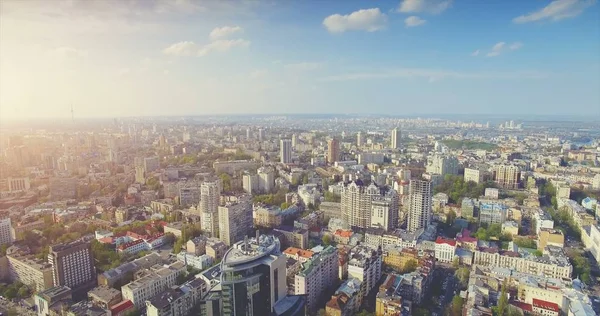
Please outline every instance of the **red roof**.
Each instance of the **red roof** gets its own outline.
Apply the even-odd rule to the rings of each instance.
[[[450,245],[454,247],[456,246],[456,241],[451,239],[447,239],[438,236],[436,240],[436,243],[439,244],[446,244]]]
[[[133,309],[134,308],[134,304],[129,300],[125,300],[111,307],[110,312],[111,310],[111,314],[118,314],[125,311],[129,309]]]
[[[336,229],[335,235],[337,235],[341,237],[351,237],[352,235],[352,231],[350,230],[344,230],[338,229],[337,231]]]
[[[559,308],[558,304],[551,302],[541,300],[537,299],[533,299],[532,304],[535,307],[541,308],[547,310],[553,311],[555,312],[559,312],[560,308]]]
[[[128,248],[136,245],[142,243],[144,243],[144,240],[139,239],[139,240],[134,241],[123,244],[122,244],[118,247],[120,250],[124,250]]]
[[[532,305],[523,302],[515,301],[514,301],[510,303],[510,304],[523,310],[523,311],[532,312]]]

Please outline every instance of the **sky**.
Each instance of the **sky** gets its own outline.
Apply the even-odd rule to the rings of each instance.
[[[425,0],[367,1],[307,0],[299,1],[85,0],[0,0],[0,119],[71,117],[71,105],[77,117],[178,116],[182,115],[316,113],[412,115],[434,116],[443,114],[576,115],[600,117],[600,6],[596,0]]]

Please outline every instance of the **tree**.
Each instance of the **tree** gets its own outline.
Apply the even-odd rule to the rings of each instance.
[[[17,296],[21,298],[26,298],[30,296],[31,295],[31,291],[30,290],[26,285],[24,285],[20,287],[17,293]]]
[[[455,257],[453,260],[452,264],[453,268],[458,269],[460,265],[460,261],[458,257]]]
[[[455,271],[455,276],[458,280],[460,284],[462,289],[468,288],[467,287],[470,276],[470,271],[469,269],[465,267],[462,267]]]
[[[283,202],[280,207],[283,211],[284,210],[288,208],[289,208],[289,203],[285,202]]]
[[[452,302],[450,308],[450,316],[461,316],[462,314],[462,308],[464,303],[464,299],[461,297],[457,295],[455,295],[452,300]]]
[[[403,273],[408,273],[412,272],[416,270],[418,266],[418,262],[414,259],[409,259],[405,264],[403,268]]]
[[[231,183],[231,177],[226,173],[221,173],[219,176],[220,180],[221,179],[223,187],[222,187],[224,192],[229,192],[232,190]]]
[[[507,315],[508,307],[508,302],[507,285],[508,279],[505,279],[502,285],[500,298],[499,298],[497,306],[495,306],[497,311],[496,315],[504,316]]]
[[[323,244],[327,246],[331,244],[332,240],[331,235],[327,234],[325,234],[322,238],[322,240]]]
[[[457,216],[457,215],[454,210],[450,210],[446,216],[446,224],[450,226],[452,226],[453,225],[455,220]]]

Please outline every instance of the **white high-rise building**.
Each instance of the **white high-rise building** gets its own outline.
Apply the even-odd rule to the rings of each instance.
[[[263,141],[265,137],[264,131],[261,127],[258,131],[258,139],[259,141]]]
[[[298,144],[299,143],[298,136],[297,134],[293,134],[291,139],[291,143],[293,148],[297,148],[296,147]]]
[[[447,174],[451,174],[455,175],[458,174],[458,167],[459,163],[457,158],[453,156],[448,156],[440,155],[436,155],[429,157],[427,163],[426,172],[430,174],[438,174],[444,176]]]
[[[274,170],[270,167],[262,167],[257,170],[258,180],[258,190],[265,193],[270,193],[268,192],[274,191],[273,190],[275,186],[275,175]]]
[[[401,145],[401,130],[398,128],[394,128],[391,132],[391,146],[389,146],[393,149],[399,149]]]
[[[596,189],[600,189],[600,174],[596,174],[593,179],[593,188]]]
[[[431,220],[432,206],[432,186],[430,181],[422,180],[410,180],[409,189],[409,198],[408,221],[408,231],[415,231],[421,228],[426,228],[429,224]]]
[[[201,226],[202,230],[210,234],[214,237],[218,236],[218,207],[220,203],[220,195],[222,188],[221,179],[215,179],[217,180],[202,182],[200,189],[200,203],[199,207],[201,215]]]
[[[5,244],[11,244],[13,240],[12,239],[11,228],[12,230],[11,221],[11,220],[8,212],[1,212],[0,215],[0,245]]]
[[[250,195],[237,196],[236,201],[226,203],[226,205],[218,207],[219,239],[229,246],[244,239],[244,237],[248,235],[253,225],[252,208],[252,201]]]
[[[287,139],[282,139],[280,142],[280,162],[284,164],[288,164],[292,162],[292,144],[291,140]]]

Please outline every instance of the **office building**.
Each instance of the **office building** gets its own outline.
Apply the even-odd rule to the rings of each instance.
[[[54,245],[49,248],[48,261],[52,266],[54,286],[67,286],[74,290],[83,287],[94,286],[97,278],[91,248],[90,242],[83,239],[79,239],[68,243]]]
[[[239,241],[244,239],[252,228],[253,224],[252,203],[251,196],[248,195],[237,196],[236,201],[226,203],[224,206],[218,206],[219,239],[229,246]]]
[[[373,226],[381,226],[385,229],[390,229],[397,226],[398,222],[398,207],[399,199],[396,191],[388,187],[379,187],[374,184],[364,185],[361,180],[342,185],[341,198],[341,212],[342,220],[346,221],[350,226],[365,228]],[[374,199],[378,202],[373,203]]]
[[[519,167],[514,165],[496,165],[492,167],[492,173],[493,179],[501,188],[510,189],[518,189],[520,185],[521,177],[521,172]]]
[[[167,266],[155,266],[138,273],[135,280],[121,287],[121,289],[123,300],[129,300],[139,309],[145,306],[147,300],[175,285],[178,276],[186,270],[186,267],[184,263],[178,261]]]
[[[284,164],[288,164],[292,163],[292,144],[291,140],[287,139],[283,139],[281,140],[280,141],[280,162]]]
[[[398,128],[394,128],[391,132],[391,141],[390,148],[395,149],[400,149],[401,147],[401,130]]]
[[[9,216],[9,212],[0,212],[0,245],[6,244],[10,245],[13,241],[12,234],[12,227],[11,220]]]
[[[338,250],[332,246],[328,246],[326,249],[315,255],[310,259],[302,264],[301,271],[295,277],[295,295],[306,295],[307,302],[306,304],[309,311],[315,312],[318,308],[318,303],[325,291],[331,287],[337,285],[338,281]]]
[[[409,187],[409,196],[408,219],[408,230],[412,232],[422,228],[427,228],[429,225],[431,220],[432,204],[432,187],[431,182],[424,180],[410,180]]]
[[[440,155],[436,154],[436,155],[429,157],[427,161],[426,172],[430,174],[438,174],[444,176],[448,174],[454,175],[458,174],[459,164],[458,160],[455,156]]]
[[[285,298],[287,290],[286,283],[286,257],[281,253],[278,239],[271,235],[261,235],[256,238],[247,239],[236,243],[228,250],[223,259],[221,267],[222,306],[221,315],[229,316],[240,315],[271,315],[277,302]]]
[[[337,161],[340,159],[340,147],[339,140],[335,138],[328,140],[328,146],[327,163],[332,165]]]
[[[218,207],[220,204],[220,194],[222,189],[222,185],[220,179],[214,179],[216,180],[203,182],[200,188],[200,202],[199,206],[201,218],[201,227],[203,231],[214,237],[218,237]]]

